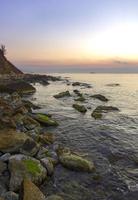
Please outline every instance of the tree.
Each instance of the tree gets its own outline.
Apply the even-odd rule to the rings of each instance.
[[[6,54],[6,50],[5,45],[1,45],[0,49],[4,56]]]

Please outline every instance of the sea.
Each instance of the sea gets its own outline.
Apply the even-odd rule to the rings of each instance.
[[[138,74],[114,74],[78,73],[67,73],[61,74],[56,73],[51,75],[61,77],[62,81],[51,82],[46,86],[35,84],[36,92],[31,98],[31,101],[41,106],[39,112],[52,114],[52,117],[58,121],[59,125],[57,128],[47,128],[47,131],[50,131],[54,133],[56,137],[56,143],[69,148],[73,151],[78,153],[89,160],[94,162],[96,169],[94,173],[75,172],[64,168],[59,165],[55,168],[54,174],[51,178],[46,180],[41,187],[41,189],[45,195],[55,194],[59,194],[66,200],[136,200],[138,197]],[[73,90],[77,89],[84,94],[86,101],[80,104],[85,105],[88,110],[86,114],[81,114],[72,107],[75,97]],[[120,112],[114,112],[104,113],[102,120],[96,120],[90,115],[98,105],[114,106],[118,108]],[[56,99],[52,96],[66,90],[70,91],[72,97],[68,97],[60,99]],[[90,96],[96,94],[101,94],[108,98],[109,102],[104,102],[91,98]],[[84,86],[72,86],[72,83],[76,81],[89,84],[93,87],[88,88]]]

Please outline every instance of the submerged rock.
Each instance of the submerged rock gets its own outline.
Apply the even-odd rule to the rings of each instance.
[[[75,82],[71,84],[73,85],[71,86],[83,86],[89,88],[93,87],[91,85],[87,83]]]
[[[73,108],[74,108],[78,111],[82,113],[88,112],[87,111],[87,110],[84,105],[74,104],[73,103]]]
[[[11,176],[10,179],[10,186],[9,186],[11,191],[16,191],[19,189],[24,178],[28,178],[29,179],[33,182],[37,184],[40,184],[47,176],[47,172],[46,170],[37,159],[27,156],[20,154],[16,154],[18,155],[11,156],[10,160],[9,161],[9,168]]]
[[[64,91],[66,92],[62,92],[56,95],[53,96],[56,98],[61,98],[66,97],[70,97],[71,95],[69,91]]]
[[[65,200],[63,198],[57,195],[52,195],[48,197],[47,196],[46,200]]]
[[[106,97],[100,94],[97,94],[90,96],[95,99],[97,99],[101,101],[105,102],[109,101]]]
[[[110,84],[105,85],[108,86],[113,87],[120,86],[120,84],[116,83],[112,83]]]
[[[43,194],[37,186],[28,179],[25,179],[23,182],[23,198],[21,199],[26,200],[46,200],[45,196]]]
[[[57,122],[53,119],[50,117],[49,117],[45,114],[38,113],[33,115],[34,119],[38,121],[39,123],[44,125],[47,126],[58,126],[58,122]]]

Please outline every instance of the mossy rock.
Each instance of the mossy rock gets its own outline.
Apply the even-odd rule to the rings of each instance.
[[[66,97],[70,97],[71,95],[69,91],[64,91],[66,92],[62,92],[56,95],[53,96],[56,98],[61,98]]]
[[[87,112],[87,108],[86,110],[85,106],[77,104],[73,104],[73,108],[74,108],[78,111],[82,113],[86,113]]]
[[[74,154],[64,153],[60,155],[59,158],[61,164],[65,167],[72,170],[77,171],[91,172],[94,171],[95,168],[93,162],[91,162],[79,156]]]
[[[95,99],[97,99],[101,101],[105,102],[109,101],[106,97],[100,94],[97,94],[90,96]]]
[[[91,115],[94,119],[101,119],[102,117],[102,113],[94,110]]]
[[[45,114],[38,113],[34,115],[35,120],[36,120],[40,123],[46,126],[58,126],[59,125],[58,122],[57,122],[53,119],[49,117]]]
[[[47,172],[46,170],[37,159],[27,156],[20,154],[16,154],[18,155],[11,156],[10,160],[9,161],[9,168],[11,176],[10,181],[10,190],[13,191],[17,191],[20,187],[21,184],[24,178],[30,179],[33,182],[37,184],[40,184],[47,176]]]

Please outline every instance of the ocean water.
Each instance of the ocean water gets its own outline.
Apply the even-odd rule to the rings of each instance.
[[[44,86],[37,84],[35,86],[37,90],[35,94],[32,97],[32,101],[42,106],[41,112],[45,113],[49,113],[61,124],[56,128],[49,128],[48,130],[53,132],[57,139],[57,143],[70,148],[74,151],[78,152],[88,159],[93,161],[96,167],[96,171],[90,174],[70,171],[64,168],[59,165],[55,170],[53,177],[44,183],[41,188],[45,194],[59,194],[64,197],[65,200],[112,200],[133,200],[137,199],[138,193],[138,74],[53,74],[56,76],[61,76],[65,80],[57,82],[51,82],[49,86]],[[86,114],[82,114],[73,109],[72,105],[76,96],[73,92],[74,88],[79,90],[86,96],[86,102],[82,104],[89,108]],[[91,117],[91,112],[99,105],[109,105],[118,107],[120,111],[118,112],[114,112],[106,113],[101,120],[96,120]],[[70,98],[56,99],[52,96],[65,90],[69,90],[72,95]],[[91,98],[89,97],[94,94],[101,94],[105,96],[109,99],[108,104]],[[92,84],[92,88],[78,86],[74,87],[70,84],[76,81]],[[117,84],[120,86],[110,86],[107,84]]]

